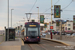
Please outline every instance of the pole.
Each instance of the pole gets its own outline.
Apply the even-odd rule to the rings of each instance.
[[[39,7],[37,7],[38,9],[38,23],[39,21]]]
[[[17,36],[18,34],[18,22],[17,24]]]
[[[52,0],[51,1],[51,27],[52,25]],[[51,31],[51,40],[52,38],[52,29]]]
[[[11,28],[12,26],[12,8],[11,10]]]
[[[51,1],[51,26],[52,24],[52,0]]]
[[[60,19],[60,38],[62,41],[62,21]]]
[[[8,28],[7,33],[8,31],[7,36],[7,40],[9,40],[9,0],[8,1]]]
[[[25,23],[25,17],[24,19],[24,25]]]
[[[11,28],[12,26],[12,10],[13,10],[15,9],[11,9]]]
[[[38,8],[38,23],[39,21],[39,6]]]
[[[30,16],[29,20],[31,21],[31,13]]]

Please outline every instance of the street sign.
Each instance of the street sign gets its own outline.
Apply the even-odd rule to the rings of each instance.
[[[44,27],[46,28],[47,27],[47,23],[44,23]]]
[[[44,15],[40,15],[40,23],[44,23]]]
[[[53,26],[50,26],[50,29],[53,29]]]
[[[60,10],[60,5],[54,5],[54,18],[60,18],[60,12],[61,8]]]
[[[56,21],[56,26],[59,26],[60,24],[60,22],[58,21]]]

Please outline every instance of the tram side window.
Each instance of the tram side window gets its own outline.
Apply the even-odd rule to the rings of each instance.
[[[40,35],[40,26],[39,28],[39,37]]]
[[[24,28],[24,34],[26,37],[26,28]]]

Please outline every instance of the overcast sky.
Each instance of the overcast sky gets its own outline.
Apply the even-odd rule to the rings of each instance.
[[[13,26],[17,26],[17,24],[20,20],[22,23],[19,24],[23,24],[24,22],[22,20],[24,20],[23,18],[25,18],[26,19],[26,16],[25,13],[29,13],[29,11],[33,13],[38,13],[38,9],[36,7],[39,7],[39,11],[40,13],[51,13],[51,9],[49,9],[51,7],[51,0],[37,0],[37,1],[35,5],[34,4],[36,0],[9,0],[9,26],[11,26],[11,9],[13,8],[15,10],[12,11],[12,16],[13,18],[12,19],[13,19],[13,24],[12,24]],[[65,8],[65,9],[61,12],[61,19],[66,20],[69,19],[69,20],[73,20],[73,15],[75,15],[75,1],[72,2],[70,5],[69,4],[72,0],[52,0],[52,5],[53,5],[53,8],[52,9],[54,9],[54,3],[55,5],[61,5],[61,10],[62,8]],[[5,25],[7,27],[7,18],[8,16],[7,15],[8,13],[7,12],[8,12],[7,5],[8,4],[8,0],[0,0],[0,22],[1,24],[0,24],[0,30],[3,30]],[[31,15],[31,19],[36,19],[37,21],[38,15]],[[48,20],[49,23],[51,20],[50,19],[51,18],[50,15],[45,15],[46,18],[49,18]],[[56,20],[54,17],[54,15],[52,16],[53,18],[51,19]],[[65,10],[74,10],[74,11],[65,11]],[[31,8],[32,8],[32,6],[34,5],[33,9],[30,11]],[[69,5],[68,7],[65,6]],[[48,11],[45,10],[49,9]],[[54,13],[54,11],[53,12]],[[46,20],[47,21],[47,19]],[[58,1],[58,2],[57,1]],[[56,2],[57,2],[57,3]],[[55,3],[56,3],[56,4]],[[66,8],[65,7],[66,7]],[[46,11],[46,12],[45,11]],[[58,18],[57,18],[58,19]]]

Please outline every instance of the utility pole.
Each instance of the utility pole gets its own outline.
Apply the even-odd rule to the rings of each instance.
[[[9,39],[9,0],[8,1],[8,26],[7,37],[7,42]]]
[[[38,23],[40,21],[39,16],[39,7],[37,7],[38,9]]]
[[[16,23],[17,25],[17,36],[18,34],[18,23]]]
[[[51,26],[52,24],[52,6],[53,8],[52,4],[52,0],[51,1]]]
[[[52,4],[52,0],[51,1],[51,27],[52,25],[52,6],[53,8]],[[51,31],[51,40],[52,38],[52,29]]]
[[[11,28],[12,26],[12,10],[13,10],[15,9],[11,9]]]
[[[62,41],[62,20],[60,20],[60,38]]]

